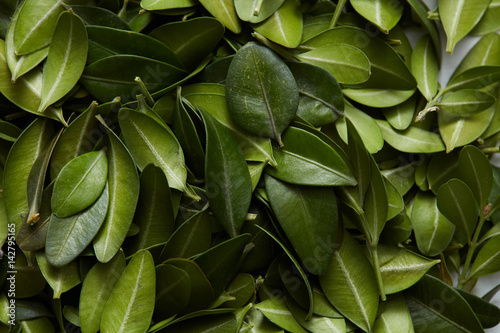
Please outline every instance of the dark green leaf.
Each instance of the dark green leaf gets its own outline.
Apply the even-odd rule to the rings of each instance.
[[[272,51],[265,47],[254,43],[249,43],[240,49],[231,62],[226,81],[226,99],[229,112],[236,123],[253,134],[273,138],[281,145],[281,133],[285,130],[296,114],[299,102],[299,95],[297,86],[291,72],[281,59]]]
[[[173,316],[188,305],[191,295],[191,281],[189,275],[183,270],[172,265],[166,264],[162,264],[157,266],[156,267],[156,277],[157,281],[156,288],[155,313],[155,317],[162,318],[167,318]]]
[[[467,302],[471,307],[475,313],[481,324],[483,328],[490,328],[494,327],[500,323],[500,308],[489,302],[475,295],[458,288],[456,290]]]
[[[480,149],[474,146],[466,146],[461,151],[459,155],[458,162],[459,163],[458,168],[460,179],[464,181],[468,185],[477,201],[481,210],[487,203],[489,195],[491,191],[493,180],[492,167],[489,160]]]
[[[62,267],[55,267],[49,263],[45,254],[43,251],[36,251],[36,259],[41,271],[47,282],[53,290],[53,299],[59,299],[63,293],[64,293],[81,283],[81,278],[79,272],[79,267],[77,261],[74,261]]]
[[[397,297],[390,300],[386,304],[382,305],[382,312],[376,321],[373,330],[374,333],[414,333],[413,325],[408,308],[406,304],[405,300],[402,296],[398,295]]]
[[[500,237],[496,236],[488,240],[481,248],[474,261],[470,271],[468,275],[468,280],[479,277],[492,274],[500,271]]]
[[[209,198],[210,206],[215,215],[226,231],[232,238],[239,234],[249,207],[251,199],[252,187],[250,175],[244,158],[238,148],[238,146],[229,132],[221,123],[207,112],[202,111],[207,137],[205,172],[207,194]]]
[[[415,330],[416,333],[435,333],[447,331],[454,332],[485,332],[468,303],[454,289],[438,279],[428,275],[426,275],[405,294]]]
[[[119,29],[128,30],[131,28],[123,20],[114,13],[108,9],[96,6],[78,5],[71,5],[70,7],[76,15],[80,17],[87,26],[104,26]]]

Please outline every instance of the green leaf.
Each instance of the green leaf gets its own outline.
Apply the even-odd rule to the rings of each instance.
[[[449,153],[455,148],[471,143],[480,137],[488,127],[489,124],[493,118],[496,108],[496,104],[488,109],[474,115],[466,117],[461,117],[448,113],[444,110],[440,110],[438,113],[438,124],[441,137],[446,146],[446,152]]]
[[[41,271],[47,282],[51,287],[53,291],[53,299],[59,299],[63,293],[64,293],[81,283],[81,278],[79,272],[78,262],[74,261],[62,267],[55,267],[49,263],[45,254],[43,251],[36,251],[36,259]]]
[[[95,333],[99,330],[102,314],[106,303],[115,285],[126,266],[125,257],[122,251],[119,251],[108,263],[96,263],[87,274],[83,282],[79,303],[79,315],[82,332],[89,333]]]
[[[412,72],[416,79],[418,84],[418,88],[424,97],[429,101],[435,96],[438,90],[438,78],[439,64],[434,44],[430,36],[431,35],[425,35],[419,39],[419,40],[415,46],[412,54],[411,67]]]
[[[290,183],[306,185],[328,186],[339,185],[355,185],[356,183],[346,156],[339,153],[339,148],[335,149],[316,135],[296,127],[290,127],[285,133],[283,137],[283,148],[274,148],[274,153],[277,163],[276,168],[265,170],[274,177]]]
[[[252,185],[249,171],[244,158],[239,150],[237,145],[227,129],[216,119],[207,112],[202,111],[207,137],[205,171],[207,195],[208,195],[211,209],[227,233],[232,237],[237,236],[241,229],[250,204],[252,191]]]
[[[244,0],[234,0],[235,8],[239,18],[244,21],[254,23],[258,23],[268,18],[279,9],[286,0],[278,0],[264,1],[254,0],[250,1]]]
[[[54,214],[60,218],[64,218],[75,214],[90,206],[101,194],[106,184],[108,169],[108,165],[105,151],[102,150],[97,152],[90,152],[82,155],[72,160],[61,169],[61,171],[55,181],[51,202],[51,206]]]
[[[439,210],[456,226],[456,239],[462,244],[467,244],[472,241],[472,236],[476,228],[479,215],[478,205],[473,193],[469,187],[462,181],[455,178],[442,185],[439,189],[437,196],[437,202]]]
[[[465,1],[461,1],[457,2],[452,0],[438,0],[439,16],[447,36],[446,52],[452,53],[456,44],[472,30],[478,23],[485,12],[491,0]]]
[[[307,331],[299,324],[290,311],[287,306],[284,299],[275,297],[277,298],[270,298],[266,300],[255,305],[255,308],[258,310],[267,318],[273,323],[289,332],[294,333],[307,333]]]
[[[295,78],[299,92],[299,106],[296,114],[314,126],[322,126],[334,122],[339,117],[343,115],[344,107],[344,102],[340,86],[336,79],[327,71],[319,67],[305,63],[295,62],[291,62],[287,64]]]
[[[371,330],[375,321],[378,307],[379,293],[376,280],[373,269],[370,263],[363,253],[359,244],[345,231],[342,243],[339,249],[336,249],[329,268],[326,273],[319,277],[322,289],[329,300],[335,308],[356,325],[367,332]]]
[[[494,327],[500,323],[500,308],[484,299],[477,296],[471,293],[465,291],[461,289],[455,288],[459,293],[467,302],[471,307],[479,320],[483,328],[490,328]]]
[[[226,289],[227,294],[235,298],[235,300],[229,301],[223,304],[224,307],[235,308],[240,308],[244,307],[255,293],[255,281],[252,275],[245,273],[238,273],[234,279],[229,283]]]
[[[284,333],[283,329],[275,325],[264,316],[262,312],[252,307],[247,313],[245,320],[249,325],[253,326],[252,329],[253,331],[248,332],[255,333]],[[242,333],[244,332],[239,331]]]
[[[82,253],[96,235],[103,222],[107,212],[108,204],[108,190],[105,188],[98,199],[88,208],[79,214],[64,218],[57,217],[53,214],[48,224],[47,236],[45,250],[46,256],[49,263],[55,266],[63,266],[69,263]]]
[[[83,21],[71,11],[66,11],[61,14],[58,20],[52,40],[49,49],[43,72],[43,79],[41,101],[38,111],[43,112],[50,105],[54,103],[69,93],[76,84],[84,70],[87,58],[88,42],[87,33]]]
[[[355,107],[348,102],[345,106],[345,117],[337,120],[335,125],[343,141],[347,142],[347,135],[346,118],[350,120],[356,129],[360,136],[366,149],[373,154],[379,151],[384,146],[384,139],[381,130],[376,121],[364,112]]]
[[[481,38],[468,52],[467,54],[455,70],[453,77],[464,72],[464,71],[475,67],[482,66],[500,66],[500,62],[499,58],[500,54],[500,36],[496,33],[489,33]],[[491,5],[498,0],[492,0],[490,4]]]
[[[156,289],[155,310],[154,315],[159,318],[167,318],[173,316],[188,305],[191,294],[191,281],[189,275],[183,270],[172,265],[166,264],[162,264],[155,267],[157,280]]]
[[[47,46],[50,42],[57,23],[58,17],[63,12],[62,1],[58,0],[44,0],[40,1],[34,0],[30,0],[25,2],[19,14],[14,33],[14,42],[16,53],[18,55],[31,53]]]
[[[172,206],[172,198],[168,183],[162,170],[154,165],[148,165],[143,171],[140,176],[140,189],[136,212],[134,218],[134,223],[138,225],[140,229],[139,233],[134,237],[128,245],[127,252],[134,253],[141,249],[145,249],[152,246],[162,243],[171,236],[175,229],[175,221],[174,212]]]
[[[36,262],[33,257],[29,257],[30,263],[22,251],[16,252],[16,259],[14,265],[14,270],[17,272],[16,277],[16,297],[21,298],[25,298],[35,296],[42,292],[46,286],[48,279],[45,279],[41,272],[39,266]]]
[[[464,117],[474,115],[487,109],[493,105],[496,101],[495,97],[489,93],[478,90],[468,89],[464,89],[446,94],[436,105],[451,114]]]
[[[332,318],[313,315],[310,320],[305,320],[306,316],[306,311],[304,311],[298,303],[287,297],[286,299],[286,303],[293,316],[297,321],[301,325],[309,331],[315,333],[342,333],[346,332],[346,323],[344,318]]]
[[[126,30],[130,30],[129,25],[123,21],[120,17],[113,12],[108,9],[102,7],[86,5],[74,5],[68,6],[65,7],[70,7],[73,12],[77,15],[83,20],[87,27],[92,26],[106,26],[108,27]]]
[[[387,121],[381,120],[376,120],[381,129],[385,141],[393,147],[401,151],[411,153],[427,153],[444,151],[445,147],[439,135],[435,133],[413,126],[410,127],[403,131],[393,129]]]
[[[384,116],[391,126],[397,130],[405,130],[411,125],[413,121],[416,108],[417,99],[416,95],[414,95],[402,103],[388,108],[383,109]]]
[[[107,126],[106,129],[108,141],[107,153],[108,167],[108,185],[109,195],[108,212],[101,228],[93,241],[93,246],[97,259],[102,262],[107,262],[112,259],[119,250],[126,236],[135,212],[139,193],[139,179],[136,168],[130,155],[124,145],[114,133]]]
[[[45,47],[39,50],[29,54],[18,56],[16,53],[14,42],[14,33],[20,12],[26,2],[24,2],[18,6],[13,14],[6,33],[5,40],[5,52],[8,66],[12,75],[12,81],[15,82],[20,77],[28,72],[35,67],[42,61],[44,60],[48,53],[48,47]]]
[[[174,1],[168,0],[141,0],[141,7],[147,10],[161,10],[177,8],[191,7],[197,5],[197,2],[194,0],[178,0]]]
[[[248,43],[240,49],[231,62],[226,81],[226,98],[228,110],[235,122],[243,128],[254,134],[273,138],[281,145],[281,134],[288,126],[294,117],[298,108],[299,98],[298,88],[291,72],[281,59],[273,52],[264,46],[253,43]]]
[[[42,332],[51,333],[55,332],[54,327],[52,323],[48,317],[43,317],[38,319],[23,321],[21,323],[22,331],[25,332]]]
[[[53,124],[49,119],[39,118],[34,121],[30,126],[26,128],[16,141],[12,147],[5,163],[3,178],[3,190],[6,212],[9,223],[14,223],[16,227],[17,232],[24,219],[20,215],[26,216],[29,210],[29,206],[27,188],[29,176],[33,166],[38,157],[43,153],[48,146],[54,134]]]
[[[303,25],[301,3],[295,0],[285,0],[279,8],[269,17],[265,20],[251,25],[255,31],[261,34],[265,37],[274,42],[289,48],[293,48],[298,47],[301,41]],[[276,2],[283,2],[281,1],[273,1]]]
[[[373,331],[375,333],[414,333],[413,325],[408,308],[406,304],[405,300],[402,296],[398,296],[390,300],[385,304],[384,303],[382,312],[377,319],[374,326]]]
[[[490,239],[482,246],[473,263],[470,271],[468,275],[467,280],[469,280],[473,278],[477,278],[495,273],[500,271],[500,236],[495,236]]]
[[[388,180],[384,176],[384,182],[387,194],[388,203],[388,207],[387,220],[393,219],[394,218],[405,209],[405,204],[402,196],[396,187]]]
[[[385,293],[388,294],[393,294],[406,289],[417,283],[420,279],[428,270],[439,262],[439,260],[432,260],[400,247],[390,246],[380,244],[378,248],[378,252],[380,263],[380,269],[384,283]]]
[[[28,112],[38,115],[54,119],[64,124],[66,124],[60,108],[49,107],[45,112],[41,113],[37,110],[40,104],[42,85],[42,72],[36,69],[17,79],[15,83],[13,83],[11,73],[8,66],[5,48],[5,42],[0,39],[0,93],[6,98],[20,108]]]
[[[187,307],[180,313],[188,313],[199,310],[208,308],[208,306],[214,301],[214,291],[206,276],[199,266],[193,260],[175,258],[177,259],[170,259],[164,262],[164,264],[172,265],[185,271],[189,276],[191,283],[190,298]]]
[[[363,88],[359,89],[343,89],[343,94],[354,101],[370,107],[380,108],[384,108],[391,107],[398,105],[406,101],[413,95],[415,91],[414,89],[408,90],[393,90],[373,88]]]
[[[381,31],[386,34],[398,23],[403,13],[403,5],[399,1],[383,0],[377,0],[369,2],[361,0],[351,0],[351,4],[355,10],[369,21],[373,23],[380,28]]]
[[[154,164],[162,169],[166,176],[170,187],[185,192],[189,192],[186,184],[187,172],[184,163],[184,156],[181,148],[175,136],[169,128],[160,124],[152,118],[145,114],[135,111],[122,109],[119,113],[119,122],[125,142],[138,168],[142,170],[149,164]]]
[[[418,192],[414,200],[411,215],[411,219],[418,249],[423,254],[429,256],[435,256],[442,252],[449,244],[453,236],[455,229],[455,225],[450,222],[439,210],[437,206],[437,200],[434,195],[423,192]]]
[[[275,167],[276,163],[274,158],[270,139],[260,137],[250,134],[239,127],[233,120],[230,115],[226,105],[225,94],[225,89],[224,85],[218,84],[195,84],[182,88],[183,97],[184,97],[193,104],[200,107],[209,113],[225,126],[230,129],[231,133],[237,142],[244,155],[246,160],[255,161],[267,162]]]
[[[203,252],[209,249],[211,244],[211,225],[208,210],[202,210],[189,218],[180,226],[177,229],[168,240],[163,249],[158,260],[158,261],[162,262],[170,258],[188,258]]]
[[[433,193],[437,195],[440,187],[445,183],[453,178],[459,178],[458,167],[458,151],[450,153],[440,153],[432,155],[430,160],[426,172],[426,176],[428,181],[429,187],[425,190],[431,189]]]
[[[320,275],[326,271],[331,260],[337,236],[337,207],[335,194],[332,187],[313,187],[299,186],[285,183],[267,175],[265,179],[267,193],[272,207],[282,228],[307,269],[314,274]]]
[[[150,325],[151,320],[153,313],[155,301],[156,279],[154,262],[150,253],[145,250],[139,250],[132,258],[115,285],[104,308],[100,327],[102,332],[145,332]]]
[[[365,30],[352,27],[344,26],[327,30],[323,33],[319,34],[303,43],[306,47],[319,48],[332,43],[343,43],[351,45],[360,49],[367,56],[371,66],[371,74],[369,79],[357,87],[382,89],[407,90],[411,90],[416,88],[416,83],[415,79],[404,62],[394,49],[382,40],[372,35]]]
[[[412,187],[415,183],[415,177],[416,167],[413,163],[409,163],[392,169],[387,169],[381,170],[382,175],[396,188],[401,195],[405,195]]]
[[[121,54],[107,57],[99,60],[87,66],[84,71],[80,81],[85,88],[100,102],[107,102],[112,100],[119,95],[124,103],[135,99],[135,92],[137,88],[136,77],[140,77],[145,85],[149,92],[153,93],[172,85],[186,76],[185,71],[170,64],[141,56]]]
[[[426,275],[405,294],[406,299],[416,333],[434,333],[446,331],[461,332],[484,332],[477,318],[468,303],[454,289],[438,279],[428,275]]]
[[[99,132],[99,122],[95,116],[98,112],[97,103],[92,103],[88,109],[81,114],[65,129],[57,143],[52,154],[50,168],[51,179],[54,180],[66,164],[75,158],[85,153],[91,152],[100,137]]]
[[[206,275],[206,276],[213,288],[214,294],[217,298],[219,296],[238,271],[240,260],[245,248],[251,239],[251,234],[242,234],[219,244],[211,248],[205,252],[195,257],[194,261]]]
[[[315,48],[313,50],[296,55],[301,61],[319,66],[331,73],[341,84],[357,84],[365,82],[369,79],[371,72],[371,66],[368,58],[363,51],[356,47],[348,44],[340,43],[334,43]]]
[[[488,198],[492,188],[493,180],[492,166],[488,158],[481,150],[474,146],[470,145],[463,148],[460,153],[458,158],[460,179],[466,183],[472,191],[481,210],[488,202]]]
[[[233,0],[201,0],[200,3],[216,18],[221,22],[231,31],[236,34],[240,33],[242,28],[239,20],[237,15]]]
[[[496,19],[499,13],[499,0],[491,0],[488,7],[486,11],[479,22],[470,33],[472,35],[484,35],[488,33],[492,33],[497,31],[500,28],[499,23]]]
[[[179,60],[183,63],[186,68],[193,68],[203,61],[214,49],[221,39],[224,33],[224,27],[221,22],[211,17],[199,17],[192,19],[168,23],[157,28],[150,32],[149,36],[153,37],[166,44],[177,56]]]
[[[237,332],[238,323],[234,314],[232,313],[208,313],[205,315],[200,315],[199,317],[187,318],[168,327],[166,331],[174,333],[195,333],[202,332],[213,333],[230,333]]]
[[[498,81],[500,78],[500,66],[490,66],[480,65],[467,69],[461,73],[451,78],[445,89],[445,92],[449,92],[461,90],[466,89],[480,89]]]

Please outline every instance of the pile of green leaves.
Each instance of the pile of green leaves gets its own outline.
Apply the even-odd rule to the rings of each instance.
[[[1,261],[0,332],[166,332],[267,332],[481,332],[500,323],[500,309],[490,302],[500,285],[481,298],[470,293],[482,277],[500,271],[500,169],[490,162],[500,136],[500,22],[499,0],[438,0],[438,7],[431,12],[421,0],[147,0],[3,0],[0,4],[0,161],[2,184],[0,199],[0,239],[6,253],[16,247],[15,267],[9,267],[6,258]],[[461,62],[446,85],[439,86],[442,34],[449,53],[468,34],[482,36]],[[16,325],[9,325],[8,271],[15,271]],[[407,34],[419,36],[413,48]]]

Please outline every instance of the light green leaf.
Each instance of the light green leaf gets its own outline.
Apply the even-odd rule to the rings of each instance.
[[[247,1],[249,0],[235,0],[235,8],[239,18],[244,21],[247,21],[253,23],[258,23],[266,19],[274,13],[286,0],[269,0],[265,1],[255,0]]]
[[[5,38],[5,50],[8,66],[12,75],[12,81],[14,82],[21,76],[25,74],[38,65],[42,61],[44,60],[48,53],[48,47],[45,47],[39,50],[29,54],[18,56],[16,53],[14,42],[14,33],[20,12],[26,2],[22,2],[16,9],[11,19]]]
[[[154,262],[150,253],[145,250],[139,250],[132,258],[116,283],[104,308],[100,328],[104,332],[134,332],[141,333],[146,331],[150,325],[153,313],[155,301],[156,279]]]
[[[300,186],[284,183],[270,176],[265,176],[266,189],[271,205],[280,225],[284,231],[305,267],[311,272],[319,275],[325,272],[331,260],[337,235],[337,207],[335,194],[332,187],[320,187]]]
[[[350,0],[351,4],[355,10],[369,21],[378,26],[383,33],[387,34],[399,21],[403,13],[403,6],[400,1],[384,0],[367,1],[361,0]]]
[[[399,214],[405,209],[405,204],[402,196],[396,187],[388,180],[384,176],[384,182],[387,194],[388,202],[388,208],[387,220],[390,220],[394,218]]]
[[[104,264],[99,262],[94,265],[87,274],[83,282],[79,303],[79,316],[81,324],[82,333],[95,333],[99,330],[102,314],[106,303],[115,285],[126,266],[125,257],[122,251],[119,251],[110,261]]]
[[[344,318],[332,318],[320,316],[313,315],[310,320],[305,320],[307,314],[298,303],[288,297],[286,299],[286,303],[293,316],[297,321],[301,325],[309,331],[313,333],[346,333],[346,323]]]
[[[53,214],[48,225],[47,236],[45,250],[46,256],[49,263],[55,266],[63,266],[69,263],[73,260],[85,250],[99,230],[103,222],[107,212],[108,202],[108,191],[105,187],[99,198],[87,209],[79,214],[64,218],[60,218]]]
[[[394,129],[399,130],[404,130],[408,128],[412,123],[414,118],[415,112],[417,105],[417,99],[416,95],[414,95],[402,103],[388,108],[383,109],[384,116],[389,123]]]
[[[438,31],[437,26],[428,16],[429,9],[424,1],[420,0],[405,0],[411,7],[415,13],[422,25],[427,31],[430,35],[434,45],[434,50],[441,50],[440,36]],[[441,59],[441,54],[440,52],[436,54],[440,62]]]
[[[489,66],[480,64],[475,64],[475,66],[471,68],[465,70],[461,73],[451,78],[446,87],[444,92],[449,92],[456,91],[464,89],[480,89],[487,86],[497,82],[500,78],[500,65]]]
[[[500,237],[496,236],[488,240],[481,248],[474,261],[470,271],[467,279],[477,278],[495,273],[500,271]]]
[[[487,109],[494,105],[496,101],[495,97],[489,93],[478,90],[470,89],[465,89],[445,94],[436,105],[450,114],[465,117],[474,115]]]
[[[337,310],[356,325],[367,332],[371,331],[376,318],[378,306],[379,293],[376,280],[372,266],[363,253],[360,245],[345,231],[344,236],[340,249],[336,249],[331,263],[327,272],[319,277],[322,289],[329,300]]]
[[[266,300],[255,305],[255,308],[258,310],[267,318],[273,323],[289,332],[294,333],[308,333],[297,321],[294,317],[292,313],[288,308],[283,298],[270,298]]]
[[[401,195],[405,195],[412,187],[415,183],[415,177],[416,167],[413,163],[409,163],[395,168],[381,170],[382,175],[396,188]]]
[[[382,312],[377,319],[374,326],[373,331],[375,333],[414,333],[413,325],[409,311],[405,301],[404,297],[398,296],[395,298],[390,300],[384,304]]]
[[[234,57],[229,68],[226,80],[226,98],[228,110],[234,121],[240,126],[253,134],[273,138],[282,146],[281,134],[287,127],[295,116],[299,101],[299,92],[292,73],[282,60],[272,51],[264,46],[253,43],[248,43],[240,49]]]
[[[30,333],[39,333],[37,332],[51,333],[55,332],[54,326],[48,317],[43,317],[32,320],[21,321],[21,328],[23,332]]]
[[[130,155],[125,147],[118,137],[106,126],[108,141],[107,153],[108,167],[108,185],[109,195],[108,212],[102,226],[93,242],[94,251],[98,260],[102,262],[107,262],[112,259],[119,250],[126,236],[132,222],[138,199],[139,191],[139,179],[135,165]]]
[[[36,259],[41,271],[47,282],[51,287],[53,291],[53,299],[59,299],[63,293],[71,289],[81,283],[81,279],[79,271],[79,266],[77,261],[74,261],[62,267],[55,267],[49,263],[44,252],[42,251],[36,251]]]
[[[265,37],[274,42],[289,48],[293,48],[298,47],[301,41],[303,25],[301,5],[301,1],[291,0],[287,0],[283,1],[264,1],[264,3],[283,2],[281,6],[269,17],[264,21],[252,25],[255,31],[261,34]]]
[[[500,0],[491,0],[488,7],[486,11],[479,22],[469,34],[476,35],[483,35],[489,33],[496,33],[500,28],[500,22],[496,19],[500,13]]]
[[[48,146],[54,134],[53,124],[50,120],[42,118],[38,118],[28,127],[23,132],[16,141],[9,152],[5,164],[3,178],[3,192],[7,217],[9,222],[16,224],[16,234],[29,210],[27,186],[30,173],[35,162],[40,155]]]
[[[98,152],[90,152],[82,155],[72,160],[61,169],[61,171],[55,181],[51,202],[51,206],[54,214],[60,218],[64,218],[77,213],[90,206],[100,195],[106,184],[108,169],[108,165],[105,151],[102,150]]]
[[[285,133],[283,137],[284,148],[274,148],[274,155],[278,164],[275,169],[268,168],[266,171],[274,177],[290,183],[306,185],[328,186],[339,185],[355,185],[356,181],[352,173],[351,168],[346,156],[312,133],[296,127],[290,127]]]
[[[445,147],[439,135],[437,134],[417,127],[411,126],[407,129],[403,131],[399,131],[392,128],[388,122],[383,120],[376,120],[382,132],[385,141],[393,147],[401,151],[411,153],[426,153],[443,151]]]
[[[447,36],[446,52],[452,53],[456,44],[472,30],[478,23],[485,12],[491,0],[480,0],[472,1],[462,0],[458,1],[452,0],[438,0],[439,16]]]
[[[371,66],[368,57],[358,48],[348,44],[338,43],[334,43],[319,47],[307,52],[296,55],[301,61],[319,66],[330,72],[341,84],[357,84],[365,82],[369,79],[371,72]]]
[[[122,109],[120,112],[119,121],[124,140],[138,168],[142,170],[149,164],[154,164],[161,168],[166,176],[170,187],[185,192],[189,192],[186,184],[187,172],[184,163],[184,156],[181,148],[175,136],[169,128],[160,124],[147,115],[136,111]]]
[[[195,0],[178,0],[174,1],[168,0],[141,0],[141,4],[140,2],[141,7],[147,10],[164,10],[169,9],[180,8],[191,7],[197,5],[197,1]]]
[[[38,111],[43,112],[47,107],[60,99],[70,92],[78,81],[84,70],[87,58],[88,42],[87,33],[83,21],[71,11],[66,11],[61,14],[58,20],[48,53],[43,72],[43,79],[41,101]]]
[[[347,88],[343,89],[343,93],[348,97],[354,101],[370,107],[380,108],[384,108],[391,107],[401,104],[407,100],[414,94],[415,90],[391,90],[374,88],[358,89],[351,89]]]
[[[30,0],[25,2],[19,14],[14,31],[14,44],[17,55],[27,54],[41,49],[50,43],[59,15],[63,12],[62,0]]]
[[[237,34],[241,32],[241,26],[234,4],[234,0],[200,0],[200,2],[211,14],[225,25],[228,29]]]
[[[460,153],[458,158],[459,168],[459,178],[465,182],[472,191],[481,211],[487,204],[489,196],[491,192],[493,181],[492,167],[489,159],[479,148],[470,145],[463,148]]]
[[[422,254],[429,256],[435,256],[442,252],[449,244],[453,236],[455,229],[455,225],[448,220],[439,210],[437,206],[437,201],[435,196],[426,192],[418,192],[414,200],[411,215],[411,219],[418,248]]]
[[[237,145],[227,129],[216,119],[206,112],[202,111],[207,137],[205,172],[207,194],[209,198],[210,206],[216,217],[226,231],[232,238],[239,234],[250,204],[252,192],[252,185],[249,171],[244,158],[239,150]]]
[[[470,188],[461,180],[455,178],[440,186],[437,196],[437,202],[439,210],[456,226],[456,239],[462,244],[469,244],[472,240],[472,235],[473,235],[478,221],[479,213],[477,202]]]
[[[437,260],[432,260],[400,247],[383,245],[379,245],[378,252],[380,263],[380,269],[384,283],[385,293],[388,294],[393,294],[406,289],[410,287],[414,284],[419,281],[422,276],[433,266],[440,262]]]
[[[412,54],[411,67],[412,72],[416,79],[418,84],[418,88],[424,97],[429,101],[435,96],[438,90],[438,78],[439,64],[433,42],[430,35],[425,35],[419,39],[419,40],[415,46]]]
[[[453,76],[454,77],[473,67],[484,66],[500,66],[500,35],[495,32],[483,36],[470,50],[455,70]],[[500,5],[500,0],[493,0],[490,5],[497,1]]]

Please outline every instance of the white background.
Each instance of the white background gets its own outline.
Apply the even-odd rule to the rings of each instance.
[[[446,85],[450,77],[463,58],[469,51],[472,47],[480,38],[476,37],[468,36],[458,43],[454,50],[453,54],[450,54],[445,51],[446,41],[446,37],[443,33],[441,36],[442,54],[442,61],[440,71],[439,80],[442,86]],[[482,296],[500,283],[500,273],[480,278],[476,286],[472,292],[478,296]],[[436,8],[437,4],[437,0],[422,0],[426,3],[430,10]],[[493,298],[492,303],[500,307],[500,292]],[[484,330],[489,333],[500,333],[500,325],[495,328]],[[410,39],[413,44],[417,40],[410,35]],[[496,161],[500,161],[500,157]]]

